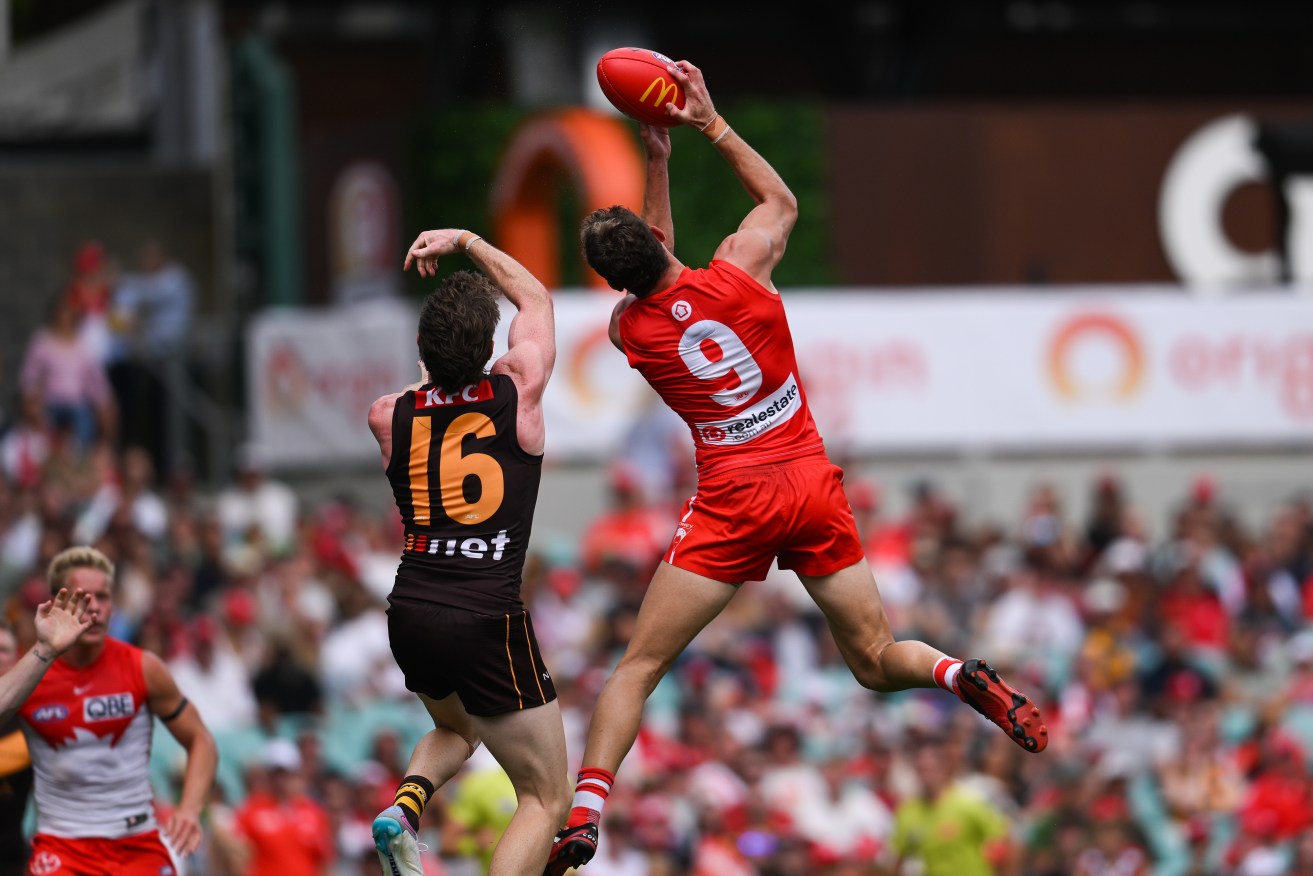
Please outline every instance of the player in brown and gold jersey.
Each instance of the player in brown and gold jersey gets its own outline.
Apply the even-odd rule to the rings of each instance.
[[[447,229],[421,233],[407,254],[405,268],[415,265],[421,276],[433,276],[438,258],[459,253],[467,255],[482,272],[459,271],[444,280],[422,305],[417,335],[422,381],[374,402],[368,415],[405,529],[405,542],[388,612],[391,647],[409,688],[420,696],[436,726],[416,747],[394,803],[374,820],[373,833],[386,876],[423,876],[415,833],[423,807],[436,789],[453,776],[482,740],[516,787],[518,806],[493,855],[490,874],[539,874],[570,802],[563,727],[552,679],[543,662],[520,595],[521,577],[537,496],[545,438],[541,398],[555,360],[553,308],[546,289],[516,261],[470,231]],[[509,327],[509,350],[489,367],[501,294],[519,311]]]

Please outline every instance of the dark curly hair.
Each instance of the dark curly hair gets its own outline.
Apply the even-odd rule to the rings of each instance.
[[[581,230],[581,242],[585,260],[615,290],[629,292],[641,298],[651,294],[668,266],[667,250],[642,218],[627,208],[618,205],[595,211],[585,218]]]
[[[499,290],[485,275],[469,271],[457,271],[445,279],[425,300],[421,309],[418,327],[418,347],[420,355],[434,385],[450,391],[478,382],[485,375],[485,366],[492,353],[493,335],[500,318]]]

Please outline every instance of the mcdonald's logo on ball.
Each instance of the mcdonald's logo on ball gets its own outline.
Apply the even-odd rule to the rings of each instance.
[[[610,102],[624,114],[639,121],[664,127],[671,127],[678,123],[666,113],[665,107],[669,102],[682,109],[685,101],[685,94],[666,69],[675,62],[661,53],[639,48],[618,48],[605,53],[597,64],[597,78],[602,91]]]

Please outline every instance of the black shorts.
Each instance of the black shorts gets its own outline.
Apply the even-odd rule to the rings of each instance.
[[[528,611],[494,615],[484,614],[418,601],[391,598],[388,615],[391,650],[410,690],[438,701],[456,692],[467,714],[488,717],[543,705],[556,699],[555,687],[541,657]]]

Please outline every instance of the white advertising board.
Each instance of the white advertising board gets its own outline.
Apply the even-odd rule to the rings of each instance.
[[[1032,291],[784,291],[805,391],[828,446],[844,453],[1313,443],[1313,300],[1281,291],[1202,299],[1169,289],[1092,288]],[[364,423],[370,400],[415,379],[414,310],[399,306],[368,320],[352,309],[297,316],[278,314],[259,320],[251,334],[252,430],[280,462],[367,459],[376,452]],[[605,336],[614,296],[595,292],[567,292],[556,295],[558,358],[545,400],[549,455],[561,459],[603,459],[615,453],[630,424],[654,396]],[[512,310],[507,307],[495,348],[502,353]]]

